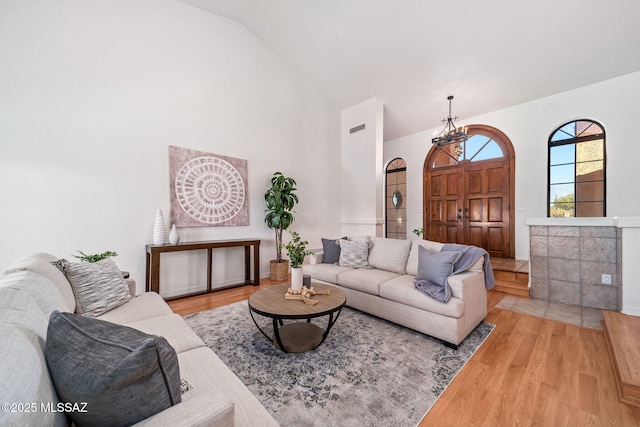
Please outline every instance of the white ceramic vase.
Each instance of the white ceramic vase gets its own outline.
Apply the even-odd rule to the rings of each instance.
[[[162,210],[157,210],[155,218],[153,233],[153,244],[160,245],[165,244],[167,240],[166,229],[163,215]]]
[[[301,290],[303,286],[303,271],[301,267],[297,268],[292,267],[291,270],[291,288],[294,290]]]
[[[174,245],[178,244],[180,240],[180,235],[174,223],[169,234],[169,242]]]

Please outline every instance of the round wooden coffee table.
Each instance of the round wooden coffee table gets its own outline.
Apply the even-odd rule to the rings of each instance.
[[[258,290],[249,297],[248,303],[251,316],[258,329],[279,348],[285,352],[303,352],[315,349],[325,340],[338,318],[342,308],[346,303],[346,295],[341,291],[333,286],[316,283],[312,283],[313,290],[329,290],[329,295],[316,295],[311,298],[319,302],[314,305],[310,305],[300,300],[288,300],[284,297],[291,284],[274,285]],[[257,323],[253,313],[273,319],[273,337],[269,336]],[[328,323],[325,329],[311,323],[312,319],[329,315]],[[303,319],[307,322],[289,322],[285,324],[282,320],[292,320]]]

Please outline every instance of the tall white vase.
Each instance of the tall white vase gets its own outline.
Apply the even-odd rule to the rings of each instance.
[[[167,240],[166,229],[163,215],[162,210],[157,210],[155,218],[153,234],[153,244],[159,245],[161,244],[165,244]]]
[[[291,271],[291,288],[294,290],[301,290],[303,286],[303,272],[302,268],[293,268],[292,266]]]

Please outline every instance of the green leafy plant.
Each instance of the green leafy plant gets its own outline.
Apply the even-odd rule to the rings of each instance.
[[[417,228],[413,230],[413,233],[419,237],[424,235],[424,228]]]
[[[282,232],[290,226],[294,220],[294,213],[292,209],[298,201],[298,197],[295,193],[297,184],[293,178],[286,177],[280,172],[275,172],[271,180],[271,186],[266,192],[264,197],[267,208],[265,211],[265,222],[268,227],[274,229],[276,238],[276,247],[277,253],[276,262],[282,262]]]
[[[111,251],[107,251],[100,254],[94,254],[88,255],[79,250],[77,251],[81,256],[76,255],[72,255],[82,261],[92,263],[97,262],[110,257],[114,257],[118,255],[116,252]]]
[[[305,256],[314,254],[310,251],[305,251],[306,247],[310,242],[301,240],[300,234],[294,231],[289,233],[291,234],[291,239],[284,247],[286,250],[289,257],[292,268],[299,268],[304,261]]]

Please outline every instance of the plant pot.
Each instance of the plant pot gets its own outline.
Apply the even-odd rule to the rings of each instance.
[[[301,290],[303,286],[303,271],[301,267],[295,268],[292,267],[291,272],[291,287],[294,291],[299,290]]]
[[[289,260],[283,260],[279,263],[275,260],[270,260],[270,279],[273,281],[287,281],[289,277],[288,273],[289,267]]]

